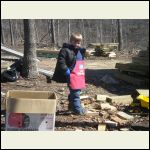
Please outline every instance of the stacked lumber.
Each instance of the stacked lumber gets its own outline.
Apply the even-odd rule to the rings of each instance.
[[[118,44],[120,43],[90,43],[89,45],[90,47],[94,47],[104,45],[108,46],[106,45],[108,45],[112,47],[113,46],[117,48],[118,48]]]
[[[118,49],[118,43],[90,43],[89,46],[94,48],[95,50],[95,55],[98,56],[102,56],[107,57],[108,55],[108,58],[110,54],[110,57],[116,57],[116,55],[113,51]]]
[[[132,58],[132,62],[139,65],[149,65],[149,50],[142,50],[144,51],[139,51],[139,53],[137,57],[134,57]]]
[[[130,63],[125,63],[127,64],[121,63],[116,63],[115,69],[116,67],[118,70],[118,74],[117,72],[116,77],[120,79],[125,81],[134,85],[146,85],[150,86],[148,85],[149,83],[149,50],[141,50],[143,51],[139,51],[138,55],[136,57],[132,57],[132,62]]]

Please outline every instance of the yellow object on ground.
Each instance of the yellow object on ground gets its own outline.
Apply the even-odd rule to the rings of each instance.
[[[143,95],[139,95],[137,98],[138,101],[139,99],[141,103],[141,107],[145,107],[145,108],[149,109],[149,97]]]

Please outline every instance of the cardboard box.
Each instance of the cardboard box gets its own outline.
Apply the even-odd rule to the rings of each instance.
[[[48,91],[26,91],[14,90],[10,90],[12,91],[8,91],[6,97],[6,130],[9,131],[53,131],[55,126],[55,116],[57,99],[56,94]]]

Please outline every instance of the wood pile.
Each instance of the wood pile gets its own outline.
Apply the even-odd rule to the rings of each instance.
[[[118,70],[118,74],[117,72],[116,77],[129,83],[134,84],[132,85],[137,85],[142,86],[140,85],[146,86],[144,85],[149,86],[149,50],[141,50],[143,51],[139,51],[138,55],[136,57],[132,57],[132,61],[133,62],[124,64],[122,63],[116,63],[115,69],[116,67]]]
[[[91,43],[90,42],[89,47],[92,47],[94,49],[95,53],[93,53],[97,56],[110,57],[108,56],[112,57],[116,57],[116,55],[113,51],[119,50],[118,49],[118,43]]]

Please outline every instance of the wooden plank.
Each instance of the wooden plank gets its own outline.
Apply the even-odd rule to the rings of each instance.
[[[129,120],[133,120],[135,118],[133,116],[126,113],[122,111],[118,111],[117,113],[117,117],[118,116],[123,119]]]
[[[109,99],[109,96],[107,95],[96,94],[95,97],[96,101],[105,102],[108,97]]]
[[[13,55],[18,57],[21,58],[23,57],[23,53],[19,52],[16,51],[1,45],[1,50]]]
[[[7,47],[1,45],[1,50],[11,54],[18,57],[22,58],[23,57],[23,53],[18,52],[9,48],[5,48]],[[53,72],[51,71],[46,70],[42,69],[37,70],[40,71],[38,72],[47,76],[52,77],[53,76]],[[39,61],[38,58],[37,61]]]
[[[133,63],[116,63],[115,68],[117,68],[121,70],[126,70],[130,69],[142,71],[149,73],[149,65],[144,64],[142,65],[137,64]]]
[[[13,60],[14,61],[20,59],[18,57],[14,56],[1,56],[1,60],[8,60],[9,61]]]
[[[118,43],[90,43],[89,46],[99,46],[103,45],[114,46],[118,46],[120,44]]]
[[[115,121],[108,120],[105,120],[104,122],[107,126],[112,127],[117,127],[118,126],[118,122],[117,123],[115,119]],[[117,121],[118,121],[118,120],[117,120]]]
[[[8,48],[2,45],[1,46],[1,51],[3,51],[15,56],[19,57],[20,58],[21,58],[25,55],[23,53],[15,51],[15,50]],[[38,59],[35,60],[40,61]]]
[[[108,103],[101,103],[100,106],[101,109],[104,110],[110,110],[115,112],[116,110],[117,112],[117,108],[116,107],[111,105]]]
[[[83,99],[90,99],[90,96],[86,95],[82,95],[84,96],[80,96],[81,101]]]
[[[132,62],[135,63],[139,64],[144,65],[144,64],[149,65],[149,57],[132,57]]]
[[[38,69],[39,73],[40,73],[47,76],[52,77],[54,73],[53,71],[50,71],[42,69]]]
[[[149,51],[147,50],[141,50],[140,52],[139,50],[138,56],[141,57],[149,57]]]
[[[150,73],[146,72],[137,70],[129,69],[121,68],[123,69],[118,69],[122,72],[125,72],[130,75],[131,74],[138,75],[147,76],[148,78],[149,74]]]
[[[102,123],[98,125],[98,131],[106,131],[106,124],[103,123],[102,125]]]
[[[119,125],[124,125],[128,123],[130,121],[122,119],[115,115],[114,117],[114,115],[110,117],[111,120],[115,122]]]
[[[132,99],[131,95],[125,95],[121,96],[113,96],[108,98],[108,96],[106,100],[108,102],[119,104],[122,104],[126,105],[127,104],[131,104],[133,101],[133,97]]]
[[[146,89],[136,89],[136,91],[137,91],[139,95],[143,95],[149,97],[149,89],[144,90]]]

